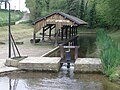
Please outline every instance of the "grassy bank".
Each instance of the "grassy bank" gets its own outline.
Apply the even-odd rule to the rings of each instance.
[[[0,26],[3,26],[8,25],[8,10],[0,10]],[[22,18],[23,14],[22,12],[16,11],[11,11],[11,24],[12,24],[16,23],[14,22],[17,21]]]
[[[11,30],[13,35],[16,40],[22,39],[27,37],[31,37],[29,36],[33,37],[32,36],[33,29],[32,26],[31,26],[28,24],[19,24],[17,25],[11,25]],[[7,42],[8,38],[8,26],[3,26],[5,27],[0,27],[0,42]]]
[[[116,41],[118,42],[119,47],[120,49],[120,30],[118,30],[118,31],[107,34],[110,36]]]

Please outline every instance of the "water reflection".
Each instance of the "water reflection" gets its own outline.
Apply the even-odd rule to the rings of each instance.
[[[16,89],[18,84],[19,80],[15,79],[16,80],[9,79],[9,90],[18,90]]]
[[[88,34],[90,35],[86,34],[81,34],[78,39],[78,45],[80,46],[79,51],[79,57],[85,58],[86,57],[97,57],[95,53],[96,49],[96,43],[95,45],[96,39],[96,35],[94,34]]]
[[[94,34],[80,34],[77,40],[77,43],[79,47],[80,45],[78,56],[80,58],[94,58],[98,57],[96,51],[97,51],[96,48],[97,50],[96,45],[96,35]],[[54,52],[47,56],[50,57],[60,57],[60,50],[58,50]],[[71,58],[73,59],[75,52],[74,54],[74,49],[71,49]],[[66,51],[65,49],[64,53]],[[65,55],[64,56],[65,58]]]
[[[59,73],[55,73],[41,72],[29,72],[17,73],[13,73],[5,77],[0,77],[0,90],[115,90],[119,90],[120,87],[117,85],[110,82],[102,75],[94,74],[90,74],[74,73],[74,64],[69,65],[72,67],[68,68],[67,69],[67,64],[63,64],[63,65]],[[9,89],[8,88],[9,86]]]

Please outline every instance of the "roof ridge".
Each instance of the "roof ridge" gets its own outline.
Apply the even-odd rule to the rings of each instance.
[[[63,17],[68,19],[72,21],[78,25],[82,25],[81,24],[83,25],[88,23],[84,21],[77,17],[67,14],[63,12],[60,12],[56,11],[48,15],[37,20],[32,23],[34,25],[38,22],[51,16],[55,14],[58,14],[63,16]]]

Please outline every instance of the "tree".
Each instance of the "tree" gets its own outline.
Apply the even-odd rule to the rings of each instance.
[[[84,5],[85,7],[84,3],[85,4],[84,0],[81,0],[80,11],[80,19],[83,19],[84,17]]]
[[[32,21],[38,18],[39,17],[41,17],[42,7],[42,0],[26,0],[26,6],[29,8],[30,12],[30,18]]]
[[[118,26],[116,27],[120,28],[120,0],[107,0],[108,2],[109,10],[109,14],[106,15],[109,17],[109,22],[108,23],[112,26],[116,26],[114,27]]]
[[[50,0],[45,0],[46,6],[47,11],[49,11],[50,4]]]
[[[79,0],[66,0],[66,13],[67,13],[74,16],[79,17]]]
[[[120,0],[97,0],[97,16],[99,19],[99,24],[103,26],[104,27],[117,27],[119,30],[120,26]]]
[[[96,2],[94,1],[90,11],[89,14],[89,28],[94,28],[94,27],[96,23],[95,24],[96,20]]]
[[[35,13],[35,19],[41,16],[42,12],[41,14],[42,10],[42,1],[40,0],[36,0],[36,1],[35,5],[36,3],[35,10],[36,8]]]

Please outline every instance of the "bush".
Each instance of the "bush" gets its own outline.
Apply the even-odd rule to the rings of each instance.
[[[104,72],[107,76],[111,76],[114,72],[116,68],[120,63],[120,50],[119,50],[117,42],[115,42],[115,41],[110,38],[112,37],[107,36],[107,35],[104,30],[98,30],[97,33],[97,41],[96,39],[97,42],[96,43],[99,50],[100,57],[102,62],[103,70],[103,74]]]

